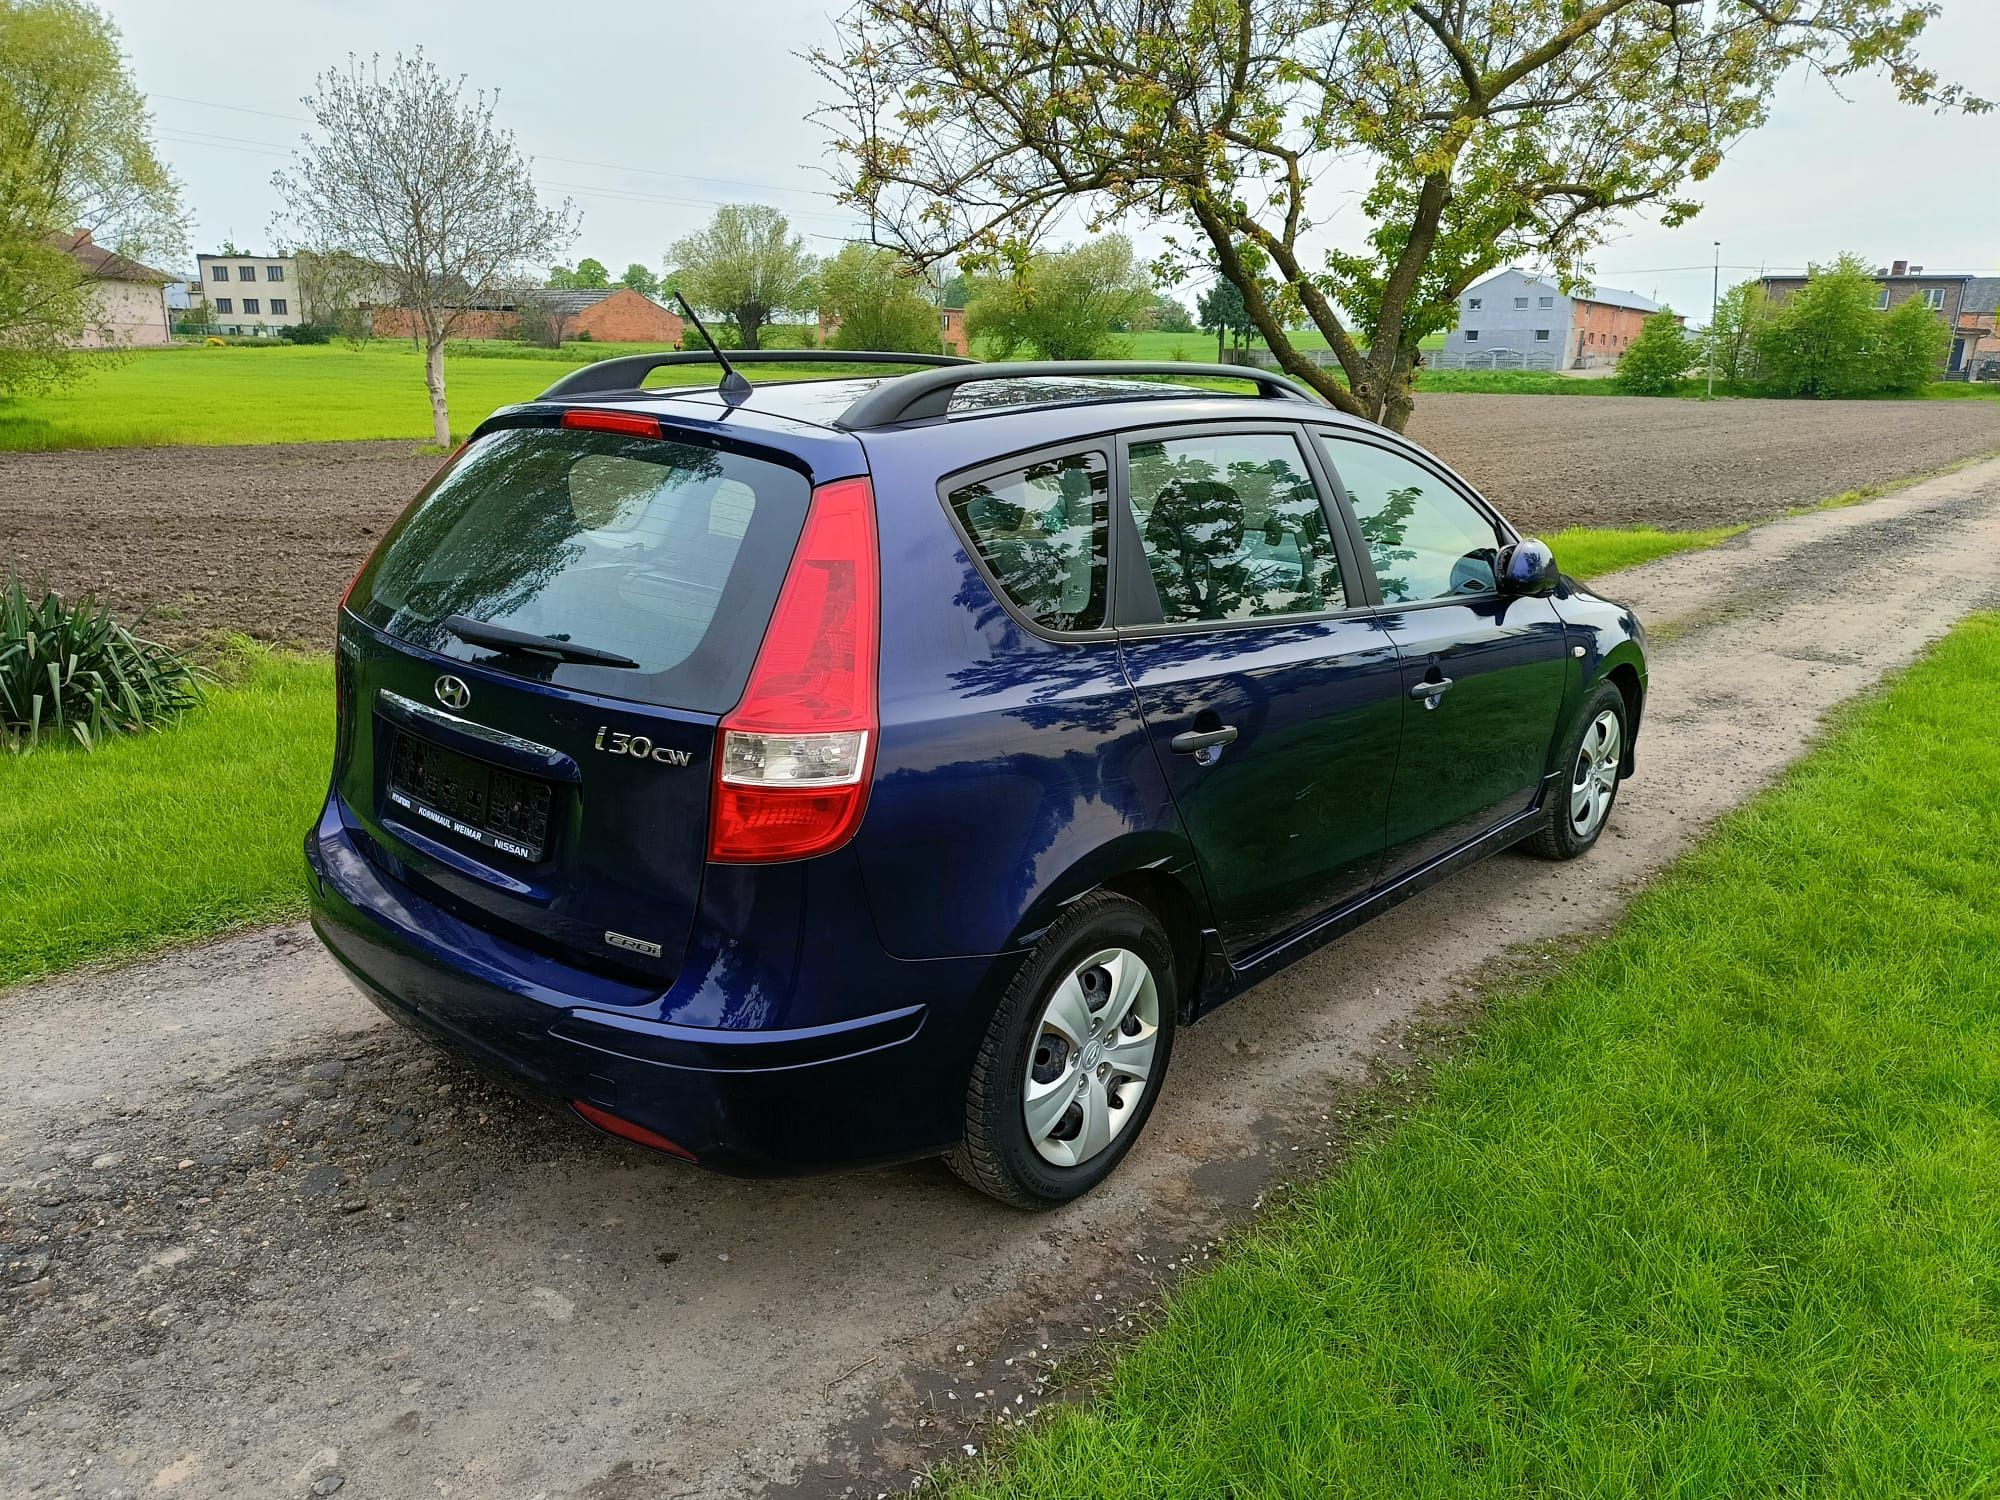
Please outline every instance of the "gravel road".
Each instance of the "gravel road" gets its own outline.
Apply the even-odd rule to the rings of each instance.
[[[1320,1143],[1352,1082],[1396,1053],[1398,1035],[1514,961],[1603,924],[1713,817],[1761,786],[1802,750],[1828,707],[1866,688],[1972,608],[2000,603],[2000,463],[1984,464],[1860,507],[1780,521],[1714,551],[1670,558],[1617,580],[1660,634],[1639,769],[1601,846],[1582,863],[1557,868],[1506,855],[1463,874],[1251,993],[1184,1036],[1148,1136],[1098,1195],[1052,1216],[1020,1216],[968,1194],[932,1165],[783,1184],[719,1180],[602,1141],[489,1084],[377,1018],[298,928],[257,933],[147,963],[10,992],[0,1002],[0,1493],[249,1496],[493,1496],[622,1500],[904,1489],[925,1454],[984,1439],[955,1414],[1033,1407],[1038,1359],[1124,1326],[1155,1281],[1170,1279]]]
[[[149,632],[182,643],[225,630],[324,650],[335,601],[371,545],[439,463],[405,442],[218,448],[171,448],[0,455],[0,572],[12,561],[65,590],[94,590],[126,610],[151,609]],[[2000,450],[2000,400],[1818,403],[1751,401],[1704,403],[1639,398],[1436,395],[1421,398],[1410,434],[1458,468],[1531,533],[1573,525],[1651,524],[1682,528],[1767,517],[1783,509]]]

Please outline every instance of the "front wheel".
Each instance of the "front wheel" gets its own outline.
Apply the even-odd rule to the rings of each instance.
[[[1524,844],[1529,851],[1546,859],[1565,860],[1580,856],[1593,846],[1607,823],[1618,792],[1628,732],[1624,697],[1615,685],[1602,682],[1588,702],[1570,738],[1563,763],[1569,776],[1549,789],[1541,823]]]
[[[1176,1007],[1171,950],[1163,931],[1145,907],[1110,893],[1096,893],[1077,902],[1047,934],[1010,985],[989,1026],[968,1085],[965,1137],[948,1159],[954,1172],[972,1186],[1016,1207],[1045,1209],[1077,1198],[1107,1177],[1136,1139],[1157,1097],[1171,1051]]]

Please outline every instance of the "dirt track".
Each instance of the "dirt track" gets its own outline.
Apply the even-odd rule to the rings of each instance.
[[[1122,1325],[1139,1298],[1321,1140],[1341,1095],[1397,1029],[1460,996],[1518,953],[1603,924],[1713,817],[1763,784],[1801,750],[1826,708],[1864,689],[1971,608],[2000,604],[2000,462],[1851,509],[1794,518],[1624,576],[1616,589],[1659,628],[1640,765],[1602,845],[1580,864],[1553,867],[1506,855],[1464,873],[1261,987],[1186,1034],[1148,1136],[1103,1191],[1059,1214],[1023,1217],[970,1195],[932,1165],[793,1183],[732,1183],[612,1146],[490,1086],[378,1018],[298,929],[254,934],[143,965],[10,992],[0,1003],[0,1493],[301,1496],[338,1474],[342,1498],[456,1495],[624,1500],[905,1489],[921,1456],[985,1441],[956,1414],[1033,1406],[1036,1360]]]
[[[366,551],[439,462],[404,442],[223,448],[177,448],[0,456],[0,569],[13,560],[65,590],[94,589],[127,610],[152,609],[151,633],[185,642],[222,629],[321,649],[327,645],[334,602]],[[1459,468],[1525,530],[1646,522],[1675,528],[1751,519],[2000,448],[2000,401],[1861,403],[1694,402],[1611,397],[1435,396],[1422,397],[1410,434]]]

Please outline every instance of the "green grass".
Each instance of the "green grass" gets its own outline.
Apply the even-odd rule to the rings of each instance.
[[[1545,538],[1564,571],[1577,579],[1587,579],[1681,551],[1710,548],[1748,529],[1747,523],[1689,530],[1664,530],[1648,526],[1629,528],[1567,528]]]
[[[332,659],[246,653],[230,662],[227,682],[177,726],[111,742],[91,754],[59,745],[0,760],[0,985],[169,942],[201,938],[236,926],[292,916],[304,905],[302,841],[325,789],[332,742]]]
[[[123,356],[90,356],[83,377],[56,392],[0,400],[0,450],[402,439],[429,441],[432,423],[420,356],[406,343],[379,342],[357,350],[346,346],[188,347],[135,351]],[[481,353],[447,353],[447,386],[453,432],[466,433],[498,406],[533,398],[569,368],[631,350],[602,345],[571,346],[521,359],[518,346],[501,344]],[[779,379],[847,370],[880,373],[879,367],[762,365],[745,368],[753,379]],[[658,371],[655,384],[712,384],[713,368],[695,367]]]
[[[1436,1071],[1430,1102],[1236,1245],[1215,1271],[1185,1286],[1091,1404],[1056,1413],[988,1471],[959,1479],[962,1497],[1614,1496],[1961,1496],[2000,1493],[2000,1006],[1995,996],[2000,876],[2000,616],[1968,621],[1881,697],[1837,717],[1835,735],[1640,898],[1618,931],[1549,979],[1495,998],[1472,1046]]]

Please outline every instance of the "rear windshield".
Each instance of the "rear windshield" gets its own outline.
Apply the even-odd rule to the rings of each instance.
[[[371,624],[418,647],[579,690],[708,712],[723,712],[739,699],[801,528],[809,497],[806,477],[776,463],[704,446],[600,432],[539,427],[501,430],[483,437],[428,489],[394,527],[357,584],[351,607]],[[638,664],[630,668],[554,660],[541,654],[468,643],[443,625],[451,615],[615,654]]]

